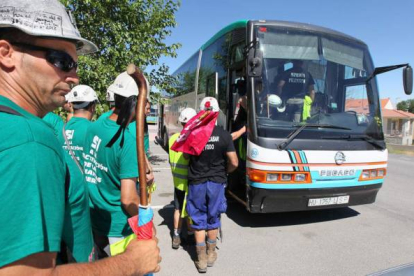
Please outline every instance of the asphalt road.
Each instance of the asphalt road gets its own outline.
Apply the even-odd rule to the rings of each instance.
[[[218,242],[218,259],[214,267],[208,269],[207,274],[214,275],[365,275],[392,267],[414,262],[414,157],[399,155],[389,155],[389,162],[386,180],[374,204],[329,210],[275,214],[248,214],[243,206],[230,200],[227,213],[222,216],[223,232],[222,243]],[[196,250],[186,245],[176,250],[171,249],[173,185],[166,152],[151,141],[150,149],[152,154],[151,161],[155,169],[157,188],[152,200],[155,216],[154,220],[157,230],[162,258],[161,271],[158,275],[174,275],[185,276],[198,274],[193,262]],[[151,125],[149,137],[153,140],[156,129]]]

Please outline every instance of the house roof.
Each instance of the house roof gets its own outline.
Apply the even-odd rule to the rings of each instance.
[[[381,108],[384,109],[386,105],[390,102],[390,98],[385,98],[387,99],[380,99],[381,104]]]
[[[414,119],[414,114],[412,113],[399,110],[382,109],[382,116],[385,118],[389,118]]]

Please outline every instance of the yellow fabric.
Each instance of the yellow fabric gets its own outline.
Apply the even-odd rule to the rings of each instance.
[[[170,137],[169,142],[169,160],[173,177],[174,184],[175,188],[176,188],[182,191],[186,191],[188,182],[187,178],[188,174],[188,168],[189,160],[185,159],[182,152],[176,152],[170,149],[179,136],[180,132],[175,134]]]
[[[138,237],[134,234],[132,234],[126,237],[126,238],[115,243],[110,245],[110,248],[111,256],[114,256],[123,253],[126,249],[129,244],[132,240],[137,238]]]
[[[303,109],[302,117],[302,121],[306,121],[310,116],[311,108],[311,104],[312,106],[313,101],[310,96],[305,96],[304,100]]]

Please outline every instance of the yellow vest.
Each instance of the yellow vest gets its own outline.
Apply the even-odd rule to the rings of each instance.
[[[177,139],[179,137],[180,133],[175,133],[169,140],[169,160],[173,177],[174,184],[175,188],[176,188],[182,191],[187,191],[188,179],[188,168],[189,160],[185,159],[182,152],[178,152],[171,150],[171,148],[174,143]]]

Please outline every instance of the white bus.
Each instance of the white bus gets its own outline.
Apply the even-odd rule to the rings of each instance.
[[[379,94],[375,75],[404,66],[404,85],[407,94],[412,92],[412,68],[407,64],[375,68],[366,44],[348,35],[324,28],[307,24],[277,21],[255,21],[245,20],[235,22],[223,29],[208,41],[173,74],[177,77],[177,94],[169,99],[169,104],[160,108],[159,136],[166,144],[170,135],[181,130],[178,121],[179,112],[186,107],[198,108],[200,101],[206,96],[216,97],[220,105],[219,125],[230,132],[234,130],[238,99],[238,81],[244,83],[247,95],[247,131],[242,144],[236,142],[241,167],[235,173],[229,175],[227,192],[253,213],[280,212],[331,208],[373,203],[386,175],[387,151],[383,133]],[[298,80],[286,78],[286,74],[298,63],[302,66],[304,77],[311,76],[312,89],[295,93],[287,90],[288,85],[281,85]],[[281,101],[275,107],[270,100],[275,98]],[[304,109],[308,103],[306,115]]]

